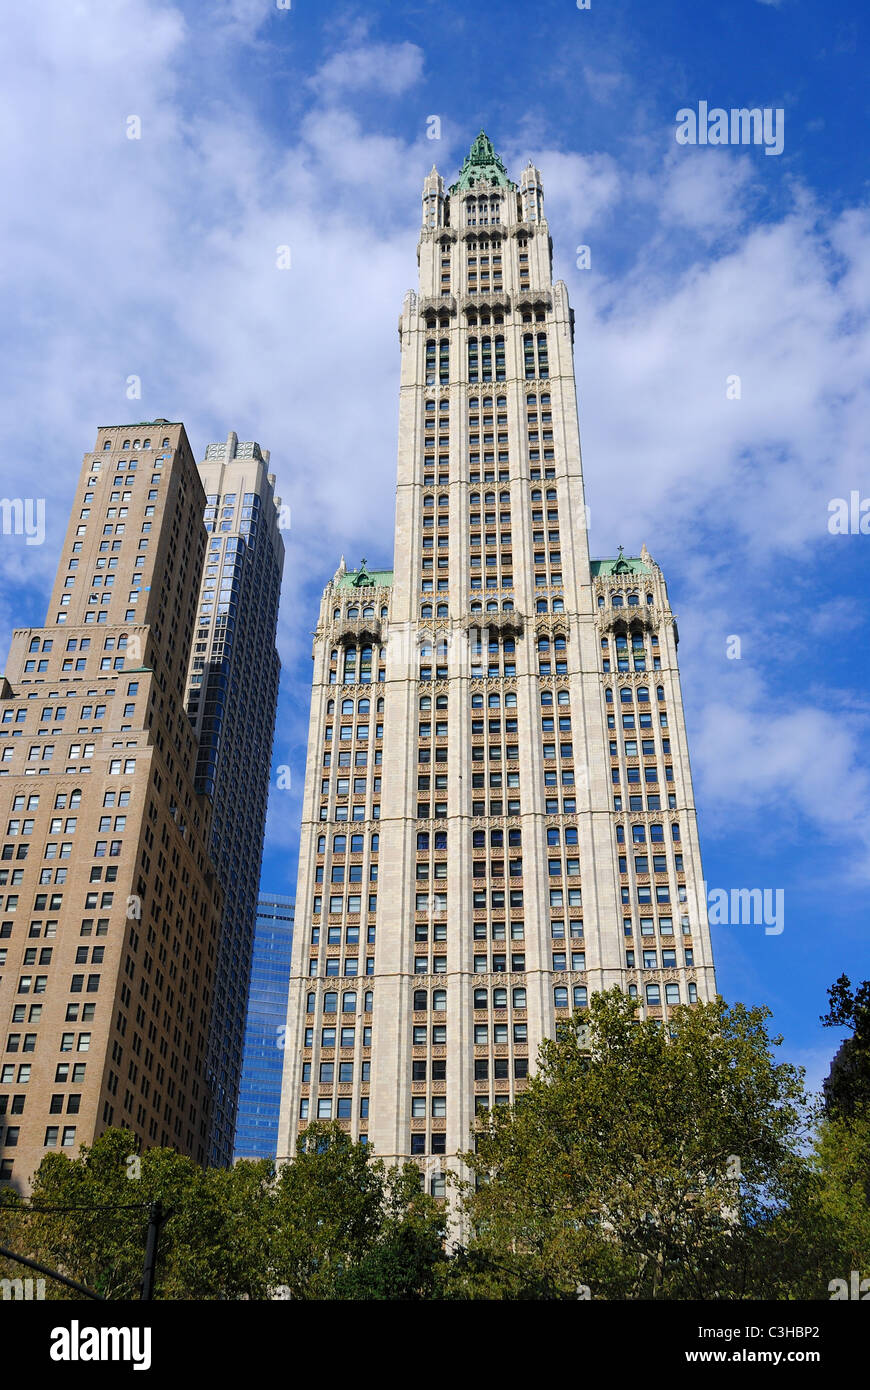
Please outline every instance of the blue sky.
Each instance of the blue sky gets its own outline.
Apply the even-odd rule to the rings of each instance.
[[[43,547],[0,536],[0,631],[42,621],[81,459],[100,425],[158,416],[184,420],[196,454],[231,430],[268,448],[291,517],[278,642],[284,665],[274,764],[291,768],[293,789],[271,794],[264,888],[293,893],[308,709],[310,638],[321,590],[341,555],[391,563],[399,358],[395,328],[405,290],[415,284],[420,185],[433,160],[448,178],[483,125],[514,174],[531,157],[542,171],[556,262],[576,311],[576,365],[593,555],[638,551],[643,540],[665,570],[680,629],[683,684],[708,885],[785,891],[785,931],[775,937],[754,926],[713,928],[720,988],[727,999],[769,1004],[792,1057],[817,1085],[839,1038],[819,1028],[826,987],[841,973],[866,978],[869,821],[866,587],[870,536],[828,533],[829,500],[868,495],[870,247],[867,170],[866,5],[759,0],[689,6],[676,0],[593,0],[588,12],[569,0],[340,4],[325,0],[218,0],[208,5],[147,0],[45,0],[37,7],[3,7],[0,34],[8,58],[0,103],[0,222],[2,496],[45,495],[47,532]],[[783,108],[785,149],[677,146],[675,112],[699,104]],[[129,376],[141,377],[142,400],[126,399]],[[740,375],[741,399],[726,398],[726,378]],[[291,247],[291,269],[276,268],[276,248]],[[591,269],[577,269],[577,246],[591,247]],[[440,117],[441,139],[426,138],[430,116]],[[127,139],[130,115],[141,121],[141,139]],[[740,637],[740,660],[726,656],[731,636]]]

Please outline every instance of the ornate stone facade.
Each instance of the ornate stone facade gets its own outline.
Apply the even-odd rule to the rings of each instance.
[[[292,1155],[299,1131],[316,1118],[337,1118],[386,1160],[417,1158],[435,1195],[470,1143],[476,1108],[508,1102],[524,1087],[540,1041],[595,991],[619,984],[653,1017],[716,991],[706,918],[697,909],[702,874],[676,655],[677,633],[662,572],[648,555],[589,561],[573,360],[573,317],[564,283],[554,284],[540,173],[529,164],[516,186],[482,133],[449,191],[436,169],[424,181],[418,291],[408,291],[400,320],[401,368],[394,573],[339,570],[324,593],[317,629],[279,1151]]]

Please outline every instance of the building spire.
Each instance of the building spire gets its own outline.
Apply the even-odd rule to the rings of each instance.
[[[508,178],[506,168],[485,131],[481,129],[461,167],[458,180],[450,189],[451,193],[464,189],[469,189],[477,184],[494,185],[513,188],[516,186]]]

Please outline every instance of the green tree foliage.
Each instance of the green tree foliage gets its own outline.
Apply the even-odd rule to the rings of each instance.
[[[276,1187],[277,1219],[276,1259],[277,1283],[286,1287],[293,1298],[417,1299],[432,1295],[440,1263],[444,1262],[443,1243],[445,1220],[442,1207],[420,1190],[419,1170],[412,1164],[387,1169],[380,1160],[370,1158],[365,1147],[351,1142],[339,1125],[312,1124],[302,1137],[296,1159],[282,1167]]]
[[[845,1278],[853,1268],[862,1271],[865,1276],[870,1274],[870,1118],[866,1111],[860,1115],[853,1115],[848,1121],[840,1118],[827,1119],[821,1124],[816,1143],[815,1155],[821,1179],[820,1205],[829,1224],[836,1233],[837,1243],[842,1255],[841,1265],[831,1273]]]
[[[634,1004],[617,989],[594,995],[589,1008],[541,1048],[538,1071],[515,1106],[491,1110],[468,1160],[478,1184],[465,1190],[464,1204],[475,1234],[454,1273],[454,1296],[577,1297],[578,1288],[588,1285],[593,1298],[724,1298],[826,1296],[823,1275],[830,1269],[832,1236],[818,1202],[818,1176],[805,1149],[812,1117],[800,1069],[773,1060],[778,1042],[765,1032],[766,1009],[728,1008],[722,1001],[674,1011],[666,1030],[652,1021],[638,1021]]]
[[[268,1254],[269,1244],[268,1213],[271,1167],[269,1163],[241,1163],[229,1170],[205,1170],[172,1150],[154,1148],[137,1155],[135,1140],[127,1130],[109,1129],[74,1159],[55,1152],[45,1156],[37,1173],[29,1206],[66,1209],[18,1216],[0,1209],[3,1221],[15,1222],[14,1238],[3,1242],[88,1285],[108,1299],[136,1299],[140,1293],[150,1203],[160,1200],[167,1215],[160,1236],[155,1296],[165,1298],[265,1298],[269,1285]],[[47,1297],[65,1298],[74,1296],[49,1280],[46,1286]]]
[[[853,990],[848,976],[843,973],[829,990],[830,1007],[827,1014],[821,1016],[821,1021],[825,1027],[842,1027],[851,1031],[851,1037],[845,1039],[833,1062],[830,1076],[825,1088],[825,1106],[830,1117],[849,1118],[857,1114],[870,1111],[870,981],[865,981]]]
[[[539,1051],[538,1071],[513,1107],[498,1107],[481,1120],[475,1151],[465,1156],[476,1182],[459,1186],[465,1241],[446,1250],[445,1208],[422,1191],[417,1166],[388,1167],[334,1124],[312,1124],[301,1137],[297,1157],[279,1168],[266,1161],[205,1170],[169,1149],[137,1151],[129,1131],[110,1129],[75,1158],[50,1152],[39,1167],[29,1205],[7,1193],[0,1197],[0,1242],[67,1274],[112,1299],[139,1298],[149,1209],[158,1200],[163,1207],[155,1297],[175,1300],[289,1297],[296,1300],[551,1299],[658,1299],[827,1298],[830,1280],[870,1270],[870,1120],[865,1107],[821,1118],[804,1092],[802,1070],[775,1060],[780,1039],[767,1035],[767,1010],[713,1003],[674,1011],[666,1026],[638,1019],[635,1003],[616,990],[600,994]],[[863,1037],[862,994],[843,979],[832,999],[831,1018],[845,1020]],[[48,1280],[47,1296],[63,1299],[75,1296]],[[21,1268],[5,1261],[0,1277],[23,1277]]]
[[[351,1142],[339,1126],[314,1125],[304,1135],[299,1157],[276,1174],[271,1162],[240,1162],[229,1169],[204,1169],[169,1149],[150,1149],[139,1155],[129,1131],[109,1129],[74,1159],[56,1153],[47,1155],[38,1169],[29,1206],[64,1210],[24,1212],[10,1194],[0,1208],[0,1242],[84,1283],[109,1299],[137,1299],[140,1294],[149,1207],[159,1199],[165,1214],[159,1241],[155,1297],[166,1299],[265,1299],[283,1285],[292,1298],[419,1298],[431,1293],[443,1252],[444,1214],[439,1204],[421,1192],[418,1172],[411,1164],[400,1170],[369,1161],[365,1147]],[[77,1296],[48,1280],[45,1294],[60,1299]],[[5,1260],[1,1274],[17,1278],[23,1271]]]

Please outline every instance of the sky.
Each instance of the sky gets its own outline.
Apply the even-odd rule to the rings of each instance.
[[[4,78],[0,93],[0,418],[0,496],[46,498],[45,543],[0,534],[0,650],[13,627],[42,624],[82,457],[103,425],[160,417],[184,421],[196,456],[232,431],[267,448],[290,519],[278,639],[283,666],[262,889],[294,893],[314,629],[321,592],[340,560],[392,566],[399,360],[396,326],[404,292],[415,285],[421,182],[434,162],[449,181],[483,126],[515,178],[530,158],[542,171],[557,277],[565,280],[576,315],[575,357],[592,555],[637,554],[644,542],[664,570],[679,625],[681,673],[707,886],[784,892],[784,929],[776,935],[754,925],[712,927],[719,989],[728,1001],[769,1006],[784,1049],[817,1088],[842,1035],[819,1026],[828,986],[842,973],[866,979],[870,832],[867,579],[870,535],[860,533],[861,503],[870,496],[870,218],[867,157],[866,5],[860,0],[731,0],[687,6],[685,0],[497,1],[342,4],[324,0],[44,0],[0,9]],[[677,143],[678,112],[701,105],[781,110],[782,153],[758,145]],[[835,499],[851,502],[855,520],[837,531]]]

